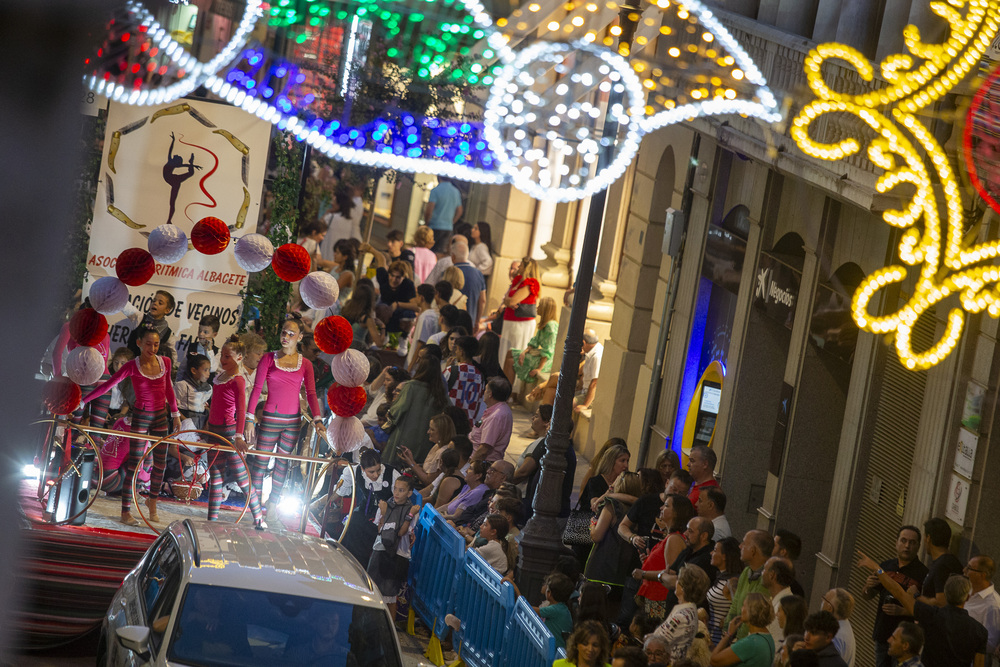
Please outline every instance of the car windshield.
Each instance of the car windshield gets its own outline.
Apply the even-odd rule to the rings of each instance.
[[[186,590],[168,647],[167,659],[181,664],[201,667],[322,665],[326,667],[400,667],[395,637],[385,610],[284,594],[197,584],[190,584]]]

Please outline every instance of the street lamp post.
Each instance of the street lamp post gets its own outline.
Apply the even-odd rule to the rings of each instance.
[[[583,337],[607,196],[606,188],[591,197],[573,296],[573,300],[553,409],[551,426],[546,438],[546,453],[541,462],[540,477],[533,502],[533,515],[527,523],[522,537],[518,584],[522,594],[535,604],[540,601],[542,580],[550,573],[558,558],[565,550],[562,541],[562,532],[557,518],[561,508],[563,480],[566,472],[566,453],[572,445],[571,438],[574,396],[579,373]],[[627,3],[620,6],[618,52],[627,59],[641,13],[640,6]],[[598,173],[612,162],[619,129],[617,118],[607,113],[602,136],[613,139],[599,154]],[[624,92],[612,92],[607,107],[609,111],[624,98]]]

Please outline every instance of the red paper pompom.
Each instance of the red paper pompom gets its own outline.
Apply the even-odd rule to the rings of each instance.
[[[218,218],[209,216],[202,219],[193,226],[190,237],[192,244],[196,250],[207,255],[214,255],[223,252],[230,242],[230,232],[226,224]]]
[[[78,345],[88,347],[95,346],[102,341],[108,332],[109,326],[106,317],[92,308],[85,308],[76,312],[69,323],[69,332],[71,337]]]
[[[79,405],[82,397],[81,388],[76,384],[67,378],[61,377],[47,382],[43,390],[43,401],[46,408],[54,415],[70,415]]]
[[[367,401],[367,395],[364,389],[360,387],[347,387],[339,385],[335,383],[327,390],[327,397],[328,403],[331,409],[337,416],[344,417],[351,417],[357,415],[364,407]]]
[[[287,282],[294,282],[302,280],[309,272],[311,261],[309,254],[303,246],[292,243],[287,243],[275,250],[272,260],[271,265],[276,275]]]
[[[340,316],[329,316],[320,321],[314,328],[314,339],[320,350],[328,354],[339,354],[345,351],[351,344],[353,340],[353,330],[350,323],[344,318]]]
[[[134,287],[146,284],[152,277],[155,271],[155,261],[152,256],[146,249],[138,248],[130,248],[123,251],[117,258],[116,269],[117,276],[123,283]]]

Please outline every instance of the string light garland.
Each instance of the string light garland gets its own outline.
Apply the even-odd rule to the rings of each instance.
[[[804,68],[810,87],[818,99],[807,104],[792,122],[791,135],[804,153],[822,160],[840,160],[861,152],[862,140],[850,136],[830,145],[814,140],[809,131],[813,122],[830,113],[847,113],[859,119],[877,135],[868,143],[867,157],[884,172],[875,184],[878,193],[887,193],[904,184],[915,190],[904,208],[884,211],[883,221],[904,231],[897,248],[901,265],[889,265],[872,273],[861,283],[852,300],[853,317],[859,328],[879,334],[894,333],[897,355],[908,369],[926,369],[940,362],[954,350],[962,334],[966,313],[988,312],[992,317],[1000,317],[1000,297],[997,293],[1000,268],[980,265],[1000,254],[1000,240],[967,247],[963,240],[963,205],[960,186],[942,147],[917,115],[920,111],[947,93],[976,66],[1000,26],[1000,6],[988,0],[969,0],[965,2],[932,3],[930,8],[950,26],[947,40],[939,44],[923,44],[918,29],[909,25],[904,31],[904,41],[908,54],[892,54],[881,62],[881,76],[889,85],[856,96],[830,90],[820,71],[825,60],[838,59],[849,63],[866,83],[874,80],[874,67],[859,51],[837,43],[821,44],[808,54]],[[912,346],[912,330],[919,318],[953,294],[961,305],[948,310],[944,334],[926,350],[916,352]],[[915,284],[906,303],[896,312],[874,317],[868,307],[881,288],[902,283],[913,274]]]

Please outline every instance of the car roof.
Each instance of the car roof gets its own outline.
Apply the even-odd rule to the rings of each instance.
[[[189,520],[172,523],[168,528],[188,555],[188,580],[195,583],[242,588],[335,600],[361,606],[382,606],[381,595],[357,560],[341,544],[295,533],[276,533],[245,528],[229,522]]]

